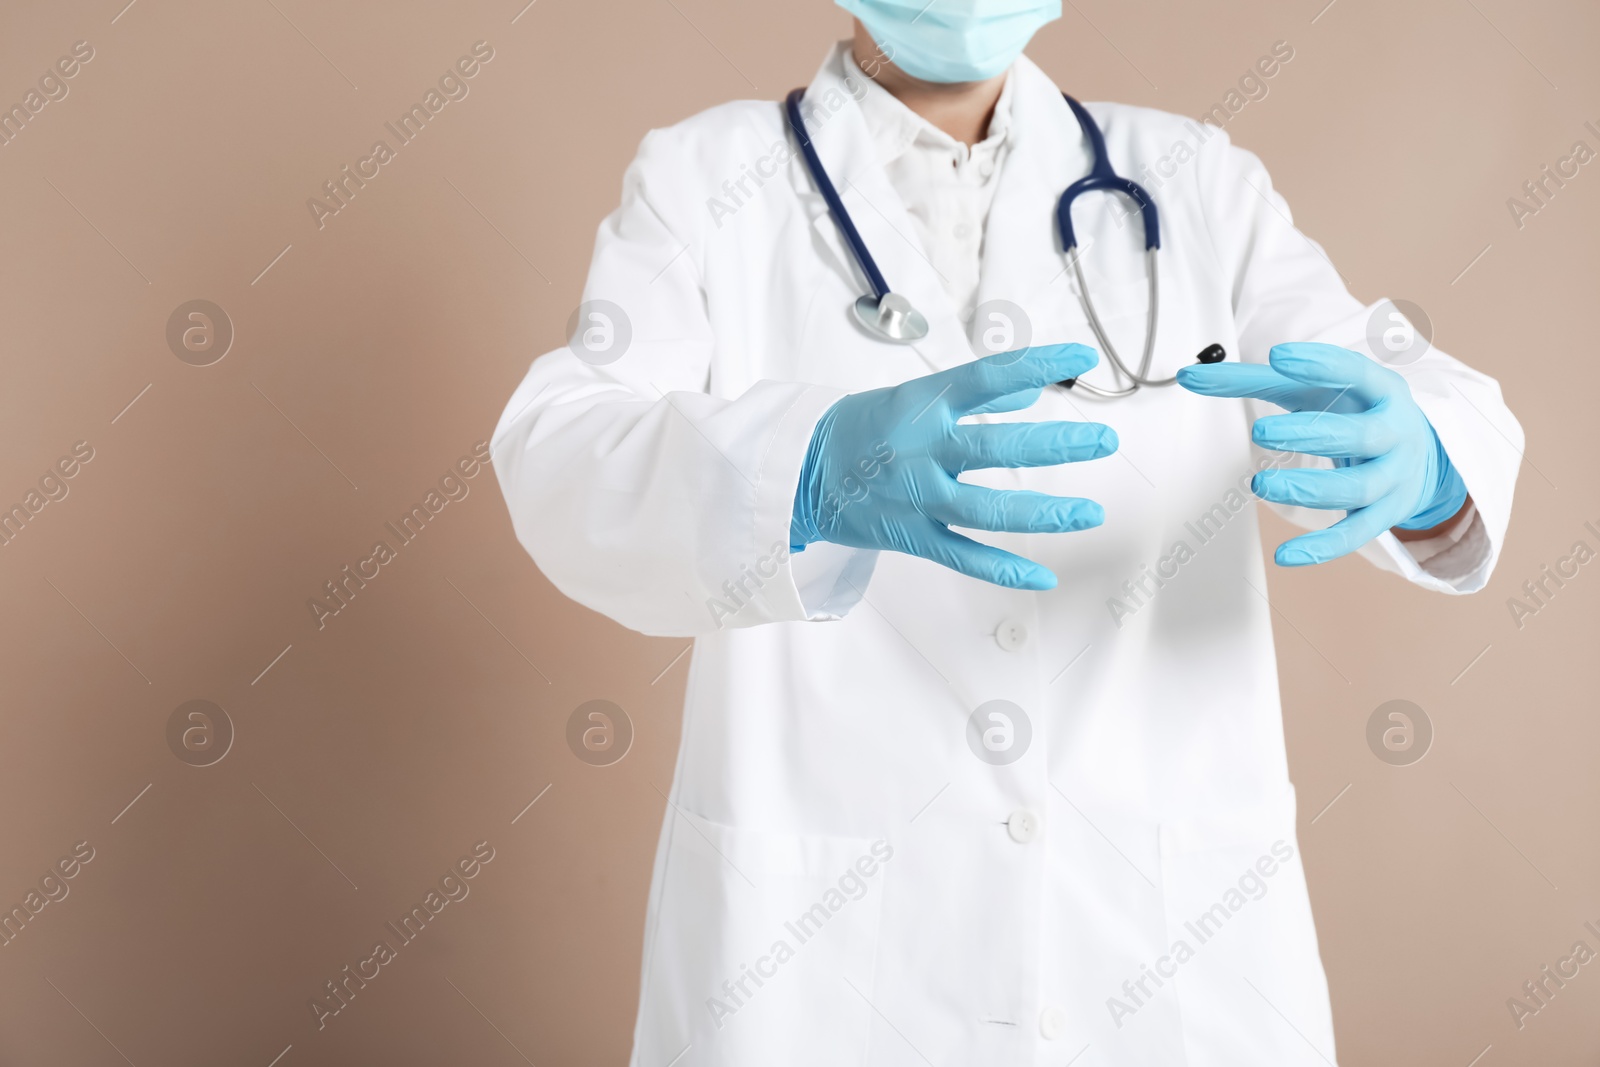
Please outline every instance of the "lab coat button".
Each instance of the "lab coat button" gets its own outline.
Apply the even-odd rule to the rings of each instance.
[[[1067,1020],[1065,1011],[1059,1007],[1051,1006],[1046,1008],[1041,1012],[1040,1021],[1040,1032],[1042,1037],[1047,1040],[1053,1040],[1061,1036],[1065,1029]]]
[[[1028,640],[1029,634],[1026,626],[1020,622],[1013,620],[1006,620],[999,625],[995,633],[995,639],[998,645],[1003,649],[1010,652],[1016,652],[1023,648]]]
[[[1039,827],[1039,818],[1035,813],[1027,809],[1018,809],[1009,816],[1007,823],[1008,833],[1014,841],[1025,844],[1034,840],[1038,833]]]

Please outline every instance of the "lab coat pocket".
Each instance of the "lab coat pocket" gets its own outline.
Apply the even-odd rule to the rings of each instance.
[[[1176,986],[1191,1067],[1249,1064],[1321,1064],[1333,1062],[1333,1036],[1326,989],[1295,832],[1295,806],[1292,788],[1279,798],[1253,807],[1213,812],[1161,825],[1161,845],[1164,899],[1171,950],[1154,968]]]
[[[723,824],[678,809],[674,812],[657,915],[652,916],[655,944],[648,945],[635,1064],[660,1067],[688,1048],[680,1064],[777,1067],[864,1063],[871,1018],[870,999],[886,863],[894,853],[888,842],[856,837],[789,834]]]

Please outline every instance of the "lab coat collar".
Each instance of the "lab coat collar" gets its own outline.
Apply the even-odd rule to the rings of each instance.
[[[1090,170],[1091,158],[1085,135],[1054,81],[1024,55],[1014,65],[1010,80],[1015,88],[1009,148],[985,228],[978,302],[1005,300],[1025,308],[1031,320],[1030,343],[1053,343],[1059,308],[1075,306],[1077,300],[1057,229],[1055,210],[1061,191]]]

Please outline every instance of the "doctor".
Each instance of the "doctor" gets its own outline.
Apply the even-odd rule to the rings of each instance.
[[[1217,130],[1141,107],[1090,103],[1083,118],[1021,50],[1059,3],[838,0],[856,18],[854,39],[831,50],[801,102],[805,136],[886,286],[927,324],[922,336],[887,340],[851,308],[877,292],[777,101],[732,102],[646,136],[599,238],[571,344],[536,360],[495,430],[493,458],[520,541],[564,594],[642,633],[695,637],[677,765],[649,894],[633,1065],[1291,1065],[1335,1062],[1332,1018],[1297,842],[1295,797],[1287,772],[1267,589],[1252,493],[1317,529],[1278,547],[1278,565],[1318,564],[1354,551],[1424,589],[1467,594],[1485,585],[1507,527],[1522,434],[1494,382],[1435,349],[1373,347],[1370,323],[1405,328],[1388,303],[1360,304],[1317,245],[1295,229],[1260,160]],[[1094,128],[1115,171],[1141,182],[1159,213],[1159,315],[1153,315],[1140,205],[1121,192],[1091,192],[1076,204],[1070,252],[1054,214],[1062,191],[1096,167]],[[1154,318],[1157,334],[1143,387],[1123,396],[1131,381],[1105,356],[1102,334],[1134,372]],[[1226,360],[1195,363],[1214,344]]]

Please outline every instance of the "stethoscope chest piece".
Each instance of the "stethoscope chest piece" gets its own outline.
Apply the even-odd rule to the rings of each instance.
[[[897,293],[889,292],[880,297],[864,294],[851,305],[856,320],[872,336],[895,343],[908,344],[926,337],[929,330],[927,319],[914,308],[908,299]]]

